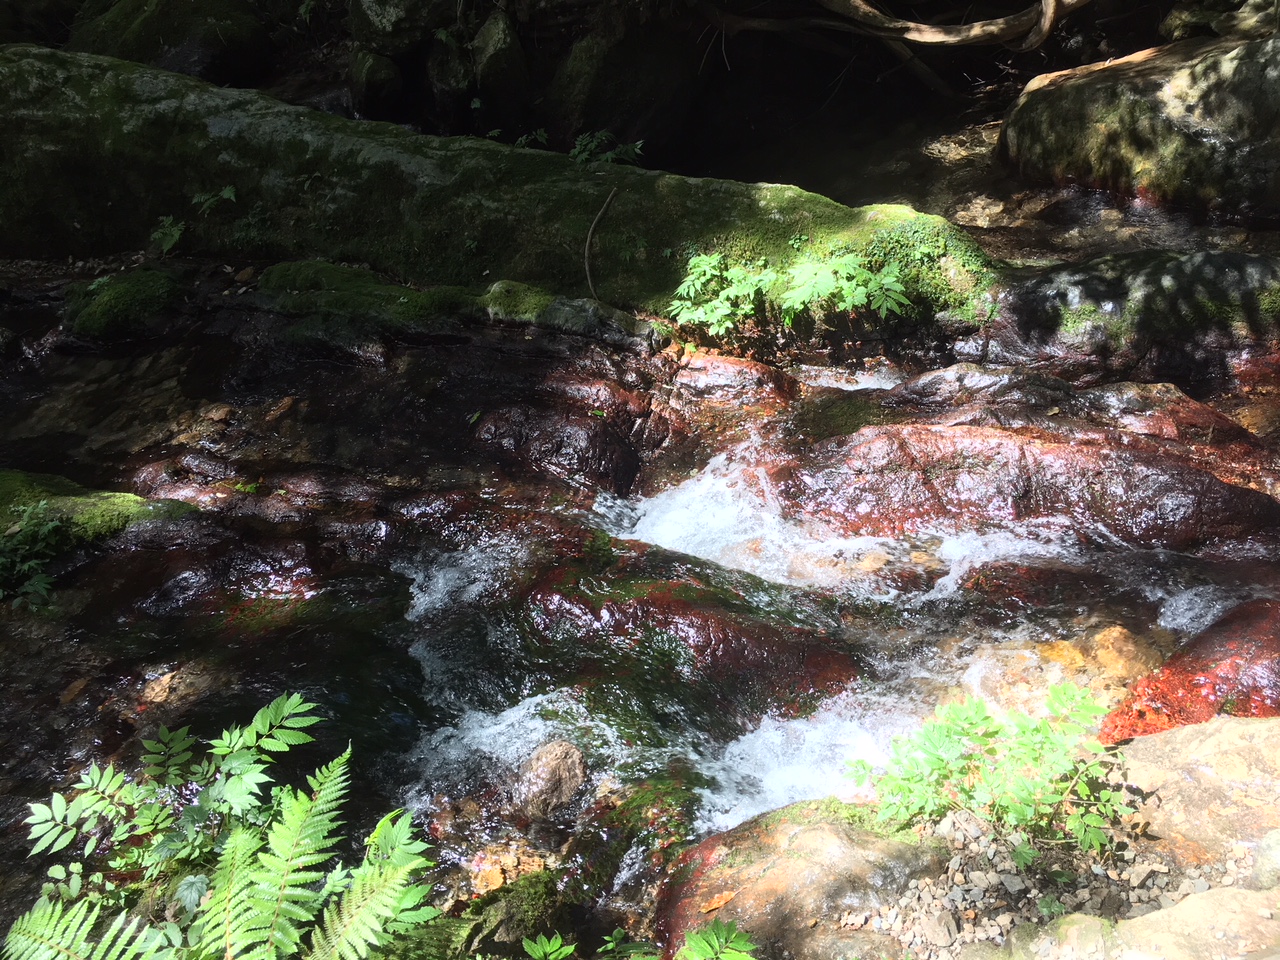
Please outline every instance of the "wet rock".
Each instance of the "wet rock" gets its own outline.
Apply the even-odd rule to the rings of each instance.
[[[1207,209],[1268,216],[1280,211],[1280,187],[1268,158],[1275,153],[1280,107],[1280,38],[1260,40],[1189,40],[1032,80],[1007,116],[1001,137],[1002,155],[1025,177],[1042,181],[1071,181],[1130,195]]]
[[[1261,492],[1225,483],[1196,466],[1151,452],[1116,446],[1093,446],[985,427],[955,426],[884,425],[864,428],[851,437],[822,443],[781,481],[785,496],[799,514],[835,524],[852,535],[890,535],[929,528],[964,529],[1039,521],[1095,541],[1186,550],[1218,538],[1246,538],[1280,525],[1280,504]]]
[[[549,817],[567,805],[586,782],[587,769],[584,755],[578,747],[566,741],[552,741],[539,747],[521,768],[514,792],[514,801],[523,813],[531,819],[541,820]]]
[[[575,675],[589,704],[641,735],[662,738],[671,718],[728,736],[752,726],[769,710],[804,712],[823,698],[845,688],[860,672],[859,660],[832,634],[836,622],[815,605],[804,604],[790,612],[754,610],[733,585],[736,576],[716,575],[713,568],[663,570],[663,552],[652,550],[655,557],[618,556],[605,581],[593,566],[562,566],[537,582],[528,600],[526,616],[536,632],[537,655],[562,675]],[[765,583],[736,574],[742,589],[768,590]]]
[[[1106,256],[1081,263],[1050,268],[1011,284],[995,317],[976,335],[957,341],[954,348],[958,359],[1032,366],[1082,386],[1118,379],[1169,380],[1191,390],[1228,384],[1233,359],[1267,341],[1280,320],[1280,263],[1273,257],[1225,252],[1146,251]]]
[[[476,427],[476,439],[479,444],[540,473],[545,473],[573,484],[587,483],[623,496],[629,492],[640,469],[640,458],[628,439],[605,418],[558,410],[533,410],[523,407],[505,407],[486,414]]]
[[[697,351],[682,359],[681,368],[676,378],[676,385],[701,399],[709,399],[725,403],[760,403],[766,400],[791,399],[798,395],[799,388],[796,380],[775,367],[749,360]]]
[[[244,0],[118,0],[102,14],[75,22],[67,49],[131,60],[224,85],[250,86],[263,76],[270,64],[271,43],[254,5]],[[90,6],[100,11],[100,4]]]
[[[762,946],[765,955],[793,956],[802,960],[815,960],[840,955],[896,955],[900,947],[895,939],[841,923],[842,916],[894,907],[913,881],[938,872],[946,863],[946,853],[930,842],[912,845],[878,836],[852,824],[843,805],[833,801],[798,804],[757,818],[728,832],[711,837],[681,855],[658,900],[658,929],[667,943],[679,943],[683,932],[705,925],[711,917],[734,921]],[[941,919],[938,932],[955,931]]]
[[[1115,742],[1185,725],[1201,723],[1221,713],[1245,717],[1270,717],[1280,715],[1280,602],[1257,599],[1238,606],[1200,634],[1168,660],[1158,671],[1133,683],[1130,697],[1104,719],[1101,735],[1105,742]]]

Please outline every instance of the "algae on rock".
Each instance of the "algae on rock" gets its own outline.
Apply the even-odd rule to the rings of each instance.
[[[0,516],[7,516],[10,508],[47,502],[51,513],[66,523],[73,539],[78,542],[90,542],[114,535],[133,522],[147,518],[190,512],[196,508],[170,501],[153,502],[129,493],[89,490],[63,477],[12,470],[0,470]]]

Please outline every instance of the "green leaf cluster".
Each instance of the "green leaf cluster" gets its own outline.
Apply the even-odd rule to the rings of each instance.
[[[12,512],[16,518],[7,528],[0,532],[0,601],[10,601],[14,607],[33,606],[47,602],[52,585],[52,577],[46,572],[48,563],[60,552],[67,539],[63,521],[51,513],[46,500],[38,503],[13,507]]]
[[[644,141],[642,140],[630,143],[620,143],[614,135],[605,129],[581,134],[576,139],[569,152],[569,157],[576,162],[582,164],[599,162],[635,165],[639,163]]]
[[[1015,842],[1014,857],[1021,867],[1030,864],[1044,845],[1073,844],[1087,852],[1099,852],[1111,846],[1115,822],[1133,809],[1125,805],[1122,789],[1111,784],[1111,775],[1121,758],[1087,735],[1087,728],[1106,711],[1087,692],[1068,683],[1049,688],[1046,716],[1037,720],[1016,711],[996,716],[981,699],[973,698],[940,707],[915,735],[896,740],[885,772],[877,777],[863,760],[851,764],[851,774],[861,783],[873,782],[880,799],[879,818],[902,823],[937,819],[954,809],[965,809],[987,820]]]
[[[555,932],[549,940],[545,935],[540,934],[534,939],[524,938],[522,942],[523,949],[532,960],[563,960],[573,954],[576,948],[576,944],[565,944],[559,933]]]
[[[312,960],[363,960],[371,949],[435,917],[438,911],[423,902],[429,889],[415,881],[429,864],[423,856],[428,844],[415,837],[410,817],[402,810],[386,814],[366,840],[362,860],[351,867],[336,858],[344,839],[339,813],[348,788],[350,749],[306,778],[306,789],[274,784],[268,770],[274,756],[313,739],[304,731],[318,721],[311,705],[295,694],[282,696],[258,712],[248,726],[228,728],[197,757],[196,742],[185,727],[173,732],[162,726],[156,739],[144,741],[143,776],[133,781],[111,765],[90,767],[69,796],[55,792],[47,803],[32,804],[28,823],[34,854],[81,845],[82,856],[105,861],[105,869],[86,876],[83,862],[53,866],[38,903],[12,926],[4,944],[3,960],[134,960],[154,957],[163,960],[279,960],[297,955]],[[108,916],[105,911],[122,907],[133,909]]]
[[[757,946],[745,932],[738,930],[734,921],[725,922],[717,919],[706,927],[685,933],[685,943],[676,954],[676,960],[754,960],[753,953]]]
[[[900,313],[909,303],[895,263],[889,262],[874,270],[865,258],[850,251],[822,258],[808,257],[796,261],[783,273],[774,270],[763,260],[748,264],[730,262],[722,253],[696,254],[689,259],[687,271],[672,301],[669,312],[679,322],[704,327],[713,335],[722,335],[735,327],[741,318],[777,316],[789,327],[801,314],[818,319],[842,313],[853,314],[869,311],[882,317]]]

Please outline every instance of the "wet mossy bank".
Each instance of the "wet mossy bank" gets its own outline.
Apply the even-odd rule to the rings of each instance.
[[[143,247],[162,216],[185,223],[180,252],[271,259],[315,257],[361,262],[404,282],[485,287],[499,279],[532,283],[565,296],[587,295],[586,247],[590,235],[590,272],[599,299],[625,307],[663,311],[681,280],[690,254],[715,250],[744,261],[763,258],[780,267],[798,258],[799,237],[810,255],[836,249],[860,250],[906,227],[913,238],[927,232],[932,244],[919,250],[913,293],[922,307],[962,308],[985,291],[987,262],[970,239],[945,221],[897,205],[852,209],[793,187],[698,179],[602,164],[579,164],[560,154],[514,148],[478,139],[425,137],[389,124],[350,121],[281,103],[256,92],[220,89],[189,78],[111,59],[16,45],[0,49],[0,180],[13,187],[0,192],[0,257],[78,256]],[[234,187],[236,199],[199,210],[192,199]]]

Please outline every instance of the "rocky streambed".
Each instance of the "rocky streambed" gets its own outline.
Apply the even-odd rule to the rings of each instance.
[[[18,910],[39,881],[24,862],[23,807],[105,758],[131,764],[160,723],[214,732],[285,690],[299,690],[330,716],[311,761],[353,742],[366,813],[405,803],[433,838],[440,921],[422,949],[434,957],[516,951],[522,935],[558,927],[590,947],[616,925],[668,943],[712,915],[740,920],[773,956],[1225,956],[1274,947],[1280,618],[1280,393],[1277,389],[1280,265],[1264,232],[1224,246],[1196,234],[1157,244],[1105,195],[1056,189],[1008,203],[973,193],[935,207],[974,231],[897,204],[850,208],[801,190],[581,165],[549,154],[347,121],[109,59],[13,45],[0,50],[0,166],[30,188],[0,194],[0,253],[59,259],[5,261],[0,279],[0,507],[48,501],[71,529],[47,606],[1,612],[0,797],[6,820],[3,900]],[[1055,879],[1017,872],[987,825],[955,816],[929,836],[887,837],[870,830],[844,763],[883,760],[892,735],[914,729],[937,704],[969,693],[1032,712],[1060,681],[1082,684],[1114,706],[1101,732],[1126,747],[1142,803],[1116,860],[1063,860]],[[840,250],[902,264],[911,310],[890,324],[853,316],[781,332],[761,322],[720,344],[662,320],[689,253],[707,247],[783,265]],[[1031,256],[1010,258],[1021,219],[1054,207],[1107,212],[1078,249],[1039,219]],[[159,219],[182,220],[170,252],[133,253]],[[1070,246],[1075,263],[1042,262]]]
[[[1277,711],[1277,456],[1268,434],[1245,426],[1272,423],[1271,355],[1262,342],[1218,348],[1224,389],[1124,382],[1079,355],[1061,369],[959,363],[915,375],[881,357],[848,368],[780,367],[667,344],[589,301],[566,303],[558,325],[497,318],[408,333],[361,326],[386,299],[302,304],[259,263],[149,262],[167,285],[122,337],[84,331],[76,281],[135,264],[16,265],[5,294],[5,413],[0,432],[9,495],[23,502],[52,492],[50,474],[168,506],[154,515],[128,516],[62,560],[51,606],[5,615],[7,849],[21,851],[20,808],[95,759],[129,760],[158,723],[231,721],[283,689],[299,689],[333,716],[323,745],[355,741],[370,809],[408,800],[435,839],[446,934],[457,949],[498,946],[542,922],[590,933],[619,922],[646,936],[733,891],[718,909],[750,925],[773,908],[732,871],[689,893],[672,882],[700,850],[738,848],[742,827],[682,854],[690,842],[786,803],[853,791],[839,779],[846,759],[883,757],[891,734],[911,729],[939,701],[967,692],[1032,710],[1052,681],[1081,682],[1118,705],[1105,727],[1115,739],[1221,714],[1268,717]],[[1135,843],[1117,864],[1079,864],[1079,889],[1008,889],[1013,876],[984,831],[894,853],[846,822],[839,802],[822,815],[846,835],[840,877],[876,849],[890,867],[781,912],[793,922],[758,934],[774,949],[821,957],[834,943],[936,956],[1044,917],[1042,897],[1113,918],[1181,904],[1203,882],[1245,881],[1268,822],[1229,821],[1218,847],[1194,855]],[[765,891],[809,883],[770,867]],[[11,870],[9,901],[23,899],[31,881]],[[798,843],[786,816],[773,843]]]

